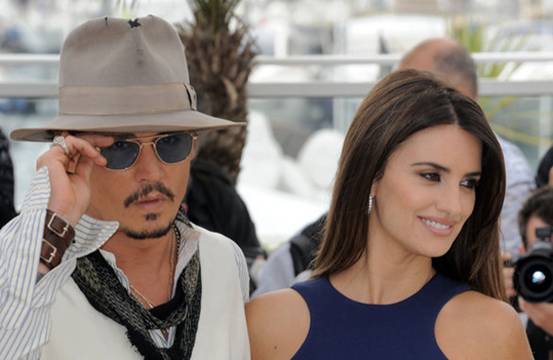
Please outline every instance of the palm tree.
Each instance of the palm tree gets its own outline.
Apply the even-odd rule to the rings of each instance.
[[[186,49],[191,84],[195,87],[198,97],[198,110],[211,115],[237,122],[247,122],[247,82],[253,67],[256,53],[254,41],[250,36],[249,29],[235,14],[235,10],[240,0],[189,0],[194,17],[193,22],[177,25],[180,37]],[[201,137],[198,158],[214,162],[224,170],[235,184],[240,170],[240,161],[246,137],[246,127],[239,127],[206,133]]]

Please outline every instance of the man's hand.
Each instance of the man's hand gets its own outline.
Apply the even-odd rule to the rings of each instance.
[[[525,301],[519,296],[519,304],[521,308],[535,324],[549,334],[553,335],[553,303],[530,303]]]
[[[516,295],[516,292],[513,285],[513,281],[514,267],[512,266],[507,266],[503,265],[502,270],[507,297],[510,298]],[[511,262],[512,258],[510,254],[506,252],[502,252],[502,258],[503,264]]]
[[[74,226],[88,207],[90,200],[90,176],[94,165],[105,166],[106,161],[96,148],[108,146],[114,142],[112,137],[96,135],[87,135],[79,137],[64,134],[68,152],[68,155],[61,146],[54,146],[40,156],[37,162],[37,169],[44,167],[48,168],[51,187],[51,193],[48,208],[59,215]]]

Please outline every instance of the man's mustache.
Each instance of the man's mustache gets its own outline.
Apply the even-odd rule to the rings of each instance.
[[[171,190],[166,187],[160,182],[155,182],[157,183],[146,184],[144,187],[127,197],[124,202],[124,207],[127,208],[132,204],[145,197],[152,192],[156,191],[168,197],[172,201],[174,201],[175,196]]]

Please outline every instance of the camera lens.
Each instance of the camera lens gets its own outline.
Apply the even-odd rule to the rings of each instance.
[[[518,258],[515,262],[513,278],[513,284],[516,291],[521,297],[530,302],[553,302],[553,244],[548,241],[539,241],[533,244],[533,245],[528,253]]]
[[[542,264],[534,264],[531,266],[529,266],[524,275],[524,281],[529,290],[536,293],[542,293],[551,287],[553,282],[550,270]]]
[[[553,299],[553,264],[545,259],[538,257],[534,257],[521,266],[518,270],[516,285],[515,286],[520,295],[527,300],[533,302],[545,302]]]

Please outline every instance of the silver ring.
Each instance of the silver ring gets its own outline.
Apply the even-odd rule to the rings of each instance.
[[[51,147],[58,146],[60,146],[63,150],[66,156],[69,156],[70,153],[69,150],[67,143],[65,142],[65,138],[62,136],[55,136],[52,143]]]

